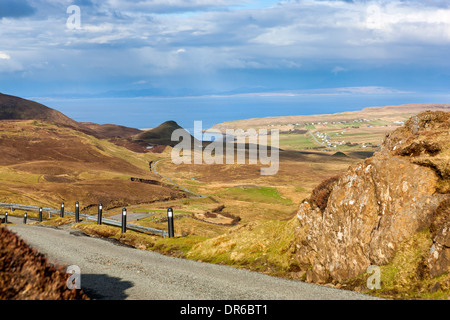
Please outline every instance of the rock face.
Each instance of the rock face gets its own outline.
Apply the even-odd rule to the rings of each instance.
[[[450,197],[448,186],[450,167],[450,112],[424,112],[412,118],[402,127],[387,136],[380,152],[356,166],[349,168],[347,172],[338,178],[330,179],[328,184],[322,184],[314,190],[311,198],[301,202],[297,215],[301,226],[296,229],[296,257],[302,270],[306,272],[306,280],[310,282],[322,283],[334,281],[340,282],[366,272],[368,266],[388,264],[393,258],[400,243],[420,231],[429,229],[433,242],[428,258],[424,257],[426,267],[431,277],[450,271]],[[320,202],[314,195],[321,194]],[[320,187],[328,192],[321,192]]]

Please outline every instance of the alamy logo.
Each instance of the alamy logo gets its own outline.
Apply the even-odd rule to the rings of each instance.
[[[180,141],[172,150],[171,157],[173,164],[192,164],[192,157],[194,164],[259,164],[270,166],[261,168],[261,175],[274,175],[278,172],[279,166],[279,130],[271,130],[270,133],[265,129],[261,129],[257,131],[253,129],[244,130],[240,129],[227,129],[225,133],[218,131],[205,131],[206,134],[212,137],[212,141],[205,147],[203,147],[203,138],[202,121],[194,121],[194,134],[193,139],[189,132],[183,129],[176,129],[172,134],[171,141]]]
[[[381,8],[377,5],[369,5],[366,10],[366,27],[369,29],[374,30],[378,30],[383,28],[383,24],[382,13]]]
[[[381,284],[380,286],[381,278],[381,270],[379,266],[374,265],[370,265],[365,272],[371,274],[367,280],[366,285],[367,283],[367,288],[370,290],[377,289],[381,289]]]
[[[66,27],[71,30],[76,30],[81,29],[81,10],[79,6],[75,5],[72,5],[67,8],[67,14],[71,14],[70,15],[66,22]]]
[[[81,289],[81,271],[79,267],[75,265],[71,265],[67,267],[66,272],[66,273],[70,274],[69,278],[68,278],[66,283],[69,290],[76,289],[78,290]]]

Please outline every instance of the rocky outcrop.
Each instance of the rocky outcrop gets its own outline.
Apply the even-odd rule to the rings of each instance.
[[[296,230],[295,255],[302,271],[306,273],[306,281],[321,283],[344,281],[365,272],[370,265],[386,265],[392,260],[400,244],[418,232],[429,229],[433,244],[429,251],[429,256],[423,258],[425,270],[432,277],[450,271],[450,197],[448,185],[450,166],[450,112],[424,112],[412,118],[402,127],[387,136],[380,151],[360,164],[349,168],[345,174],[320,185],[313,192],[312,196],[301,203],[297,215],[300,225]]]
[[[450,198],[443,202],[442,202],[437,211],[431,226],[431,230],[433,233],[433,244],[430,248],[425,265],[428,267],[430,276],[433,277],[438,276],[446,272],[449,272],[450,260]]]

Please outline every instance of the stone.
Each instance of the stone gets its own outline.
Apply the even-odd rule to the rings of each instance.
[[[320,207],[315,201],[315,196],[305,200],[300,204],[297,214],[300,225],[295,231],[296,250],[295,254],[301,270],[306,271],[306,281],[317,283],[339,282],[357,276],[365,271],[369,265],[386,265],[392,260],[400,243],[416,233],[434,226],[433,241],[434,247],[426,260],[432,277],[449,271],[450,259],[450,230],[448,206],[450,194],[437,192],[437,185],[448,178],[445,163],[449,153],[448,134],[450,126],[450,116],[442,112],[426,112],[415,117],[388,136],[382,146],[381,151],[357,165],[351,167],[331,184],[326,184],[328,198],[321,198]],[[424,165],[424,159],[437,165]],[[312,194],[320,194],[320,190],[314,190]]]

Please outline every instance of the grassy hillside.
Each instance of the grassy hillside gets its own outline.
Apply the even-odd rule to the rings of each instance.
[[[20,98],[15,96],[7,95],[0,93],[0,120],[37,120],[69,127],[91,134],[96,134],[91,129],[66,116],[60,112],[33,101]]]
[[[97,134],[78,130],[74,127],[38,120],[0,120],[0,201],[58,207],[61,201],[69,205],[79,200],[83,210],[93,212],[100,201],[108,211],[105,216],[117,214],[122,206],[127,206],[130,213],[143,213],[144,217],[129,222],[167,230],[166,210],[169,206],[174,209],[175,233],[183,236],[170,239],[132,233],[123,236],[118,228],[85,223],[77,226],[86,232],[117,239],[140,248],[193,259],[227,264],[282,276],[299,278],[296,262],[292,257],[292,230],[296,228],[295,214],[301,201],[323,180],[341,174],[350,166],[378,151],[381,140],[421,107],[405,108],[370,109],[363,112],[309,117],[298,123],[289,118],[286,123],[280,123],[278,118],[264,119],[253,122],[232,122],[236,126],[245,125],[280,129],[280,162],[277,174],[263,177],[260,172],[261,164],[185,164],[175,165],[170,159],[172,147],[176,142],[171,141],[172,132],[180,128],[174,121],[169,121],[154,129],[140,132],[135,129],[118,126],[83,124]],[[144,145],[168,145],[158,154],[145,149]],[[159,181],[161,186],[130,181],[131,177]],[[182,191],[177,185],[184,187],[202,197],[195,197]],[[438,108],[449,108],[445,105]]]
[[[107,124],[100,125],[95,123],[87,122],[82,122],[81,124],[86,127],[90,128],[105,138],[130,138],[138,134],[142,133],[142,130],[128,127],[119,125]]]
[[[162,186],[145,184],[131,181],[131,177],[160,180],[159,176],[152,174],[149,168],[149,161],[156,158],[154,154],[136,153],[103,139],[100,139],[71,128],[34,120],[32,121],[0,121],[0,146],[2,153],[0,160],[0,201],[51,206],[58,206],[61,201],[68,203],[79,201],[83,209],[101,202],[107,208],[179,198],[185,196],[183,192],[170,185],[164,184]]]
[[[136,141],[143,141],[150,145],[166,145],[173,146],[177,144],[177,141],[172,141],[171,138],[173,132],[178,129],[183,129],[174,121],[166,121],[157,127],[152,129],[147,130],[141,133],[134,136],[133,139]]]

